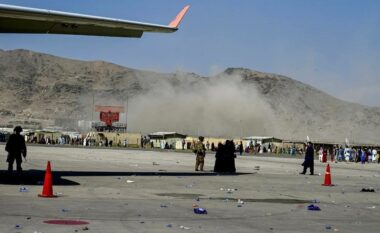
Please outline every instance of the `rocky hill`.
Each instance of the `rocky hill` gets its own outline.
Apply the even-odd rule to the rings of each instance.
[[[74,127],[77,120],[90,120],[98,117],[93,109],[94,104],[109,105],[128,105],[128,130],[145,133],[156,131],[177,131],[185,134],[219,136],[236,136],[269,135],[283,138],[304,140],[307,135],[315,140],[343,142],[345,138],[355,142],[380,143],[380,109],[342,101],[301,82],[284,76],[259,72],[240,68],[229,68],[222,73],[212,77],[202,77],[195,74],[178,72],[171,74],[165,74],[132,69],[100,61],[87,62],[67,59],[25,50],[0,51],[0,125],[22,124],[31,127],[39,127],[56,125]]]

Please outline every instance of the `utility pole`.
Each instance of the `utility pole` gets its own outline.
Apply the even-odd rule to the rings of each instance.
[[[94,119],[94,115],[95,107],[94,109],[95,100],[95,96],[93,91],[92,94],[92,108],[91,110],[92,116],[91,120],[93,123]]]
[[[126,128],[126,133],[128,129],[128,122],[127,124],[128,120],[128,113],[129,115],[128,108],[128,94],[126,97],[126,111],[125,115],[126,119],[125,118]]]

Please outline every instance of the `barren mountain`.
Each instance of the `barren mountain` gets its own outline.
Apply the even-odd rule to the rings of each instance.
[[[218,75],[211,77],[202,77],[196,74],[182,73],[164,74],[127,68],[101,61],[86,62],[67,59],[24,50],[0,51],[0,117],[0,125],[8,125],[21,124],[28,127],[59,126],[74,127],[77,120],[91,120],[94,116],[93,103],[105,105],[125,105],[128,98],[128,130],[145,133],[156,131],[177,131],[185,134],[219,136],[238,136],[267,135],[288,139],[305,140],[306,134],[314,140],[341,142],[346,138],[355,142],[380,143],[380,108],[369,107],[340,100],[301,82],[284,76],[259,72],[240,68],[230,68]]]

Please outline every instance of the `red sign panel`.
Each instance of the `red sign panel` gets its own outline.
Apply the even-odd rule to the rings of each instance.
[[[100,112],[100,120],[106,124],[108,126],[112,126],[113,121],[114,122],[118,122],[119,120],[119,112],[112,112],[108,111],[110,112]]]

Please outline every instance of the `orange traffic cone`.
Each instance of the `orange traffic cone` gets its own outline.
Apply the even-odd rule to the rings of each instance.
[[[37,195],[40,197],[50,198],[55,197],[57,196],[53,195],[52,179],[52,175],[50,161],[48,161],[45,174],[43,190],[42,189],[42,194]]]
[[[325,175],[324,184],[321,185],[325,186],[333,186],[332,182],[331,181],[330,166],[331,165],[327,164],[326,169]]]

